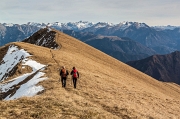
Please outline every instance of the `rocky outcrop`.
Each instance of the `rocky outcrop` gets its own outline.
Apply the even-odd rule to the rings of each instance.
[[[55,36],[56,32],[49,28],[43,28],[45,29],[40,29],[39,31],[35,33],[31,36],[28,38],[22,41],[25,42],[33,44],[40,46],[47,47],[53,49],[57,49],[59,47],[57,43],[55,41]]]

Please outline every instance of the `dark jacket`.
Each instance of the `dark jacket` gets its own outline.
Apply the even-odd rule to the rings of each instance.
[[[67,77],[69,74],[68,70],[64,69],[61,69],[60,74],[61,78],[62,77]],[[67,71],[66,72],[65,76],[63,74],[63,70]]]

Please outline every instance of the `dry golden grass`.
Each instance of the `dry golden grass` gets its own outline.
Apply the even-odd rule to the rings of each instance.
[[[47,64],[48,66],[45,70],[48,79],[40,83],[45,89],[44,91],[33,97],[28,98],[26,97],[10,101],[0,101],[0,117],[3,119],[12,119],[16,118],[21,119],[71,119],[121,119],[136,118],[149,119],[153,118],[166,119],[170,118],[179,119],[180,117],[180,86],[173,84],[160,82],[152,78],[105,54],[77,40],[58,31],[56,31],[56,41],[61,47],[59,50],[54,50],[30,44],[18,42],[19,43],[12,43],[26,50],[34,56],[30,57],[43,64]],[[59,81],[59,68],[65,65],[70,72],[72,67],[76,66],[80,74],[80,79],[78,79],[77,89],[73,88],[70,75],[67,80],[67,86],[65,89],[61,87],[61,83]]]

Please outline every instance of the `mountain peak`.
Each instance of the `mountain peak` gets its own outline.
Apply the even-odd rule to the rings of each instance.
[[[55,34],[57,33],[50,28],[43,28],[45,29],[41,29],[37,32],[33,34],[33,35],[26,39],[21,42],[25,42],[33,44],[40,46],[49,47],[47,48],[55,49],[59,48],[59,47],[55,40]]]
[[[126,22],[128,21],[124,22],[126,21],[119,23],[119,26],[122,27],[120,28],[124,30],[131,26],[134,26],[138,29],[142,27],[146,28],[149,27],[149,26],[144,23],[134,22]]]

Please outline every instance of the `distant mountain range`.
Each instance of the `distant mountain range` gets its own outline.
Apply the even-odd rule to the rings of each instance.
[[[176,27],[172,30],[166,29],[162,29],[160,30],[161,27],[150,27],[144,23],[130,22],[125,22],[127,23],[123,23],[112,26],[113,25],[101,25],[101,27],[100,28],[96,23],[96,26],[89,27],[81,31],[87,32],[91,32],[95,34],[107,35],[110,36],[127,37],[137,42],[138,42],[147,47],[149,47],[153,49],[159,54],[163,54],[170,53],[177,50],[180,50],[179,43],[180,45],[180,40],[179,38],[180,32],[178,32],[180,29],[179,27]],[[98,27],[96,27],[97,25]]]
[[[123,62],[125,62],[129,61],[142,59],[152,55],[156,54],[156,51],[143,45],[142,44],[132,40],[126,37],[122,37],[122,38],[115,36],[110,36],[96,35],[90,32],[78,32],[71,30],[63,30],[63,32],[84,42],[92,46],[117,59]]]
[[[0,24],[0,46],[1,46],[10,42],[21,41],[25,39],[30,36],[41,28],[50,27],[54,28],[74,37],[112,56],[124,62],[126,62],[134,60],[138,60],[156,54],[168,54],[175,51],[180,50],[180,27],[174,26],[157,26],[151,27],[144,23],[132,22],[123,22],[118,24],[114,24],[105,22],[101,22],[95,23],[84,21],[78,21],[80,22],[75,22],[61,23],[57,22],[51,23],[36,23],[30,22],[26,24],[21,25],[15,24],[8,24],[6,23]],[[113,40],[115,39],[123,39],[121,40]]]
[[[23,40],[31,35],[40,29],[41,28],[37,26],[33,26],[29,24],[17,25],[19,24],[9,24],[3,23],[5,24],[0,24],[0,46],[2,46],[10,42],[22,41]]]

